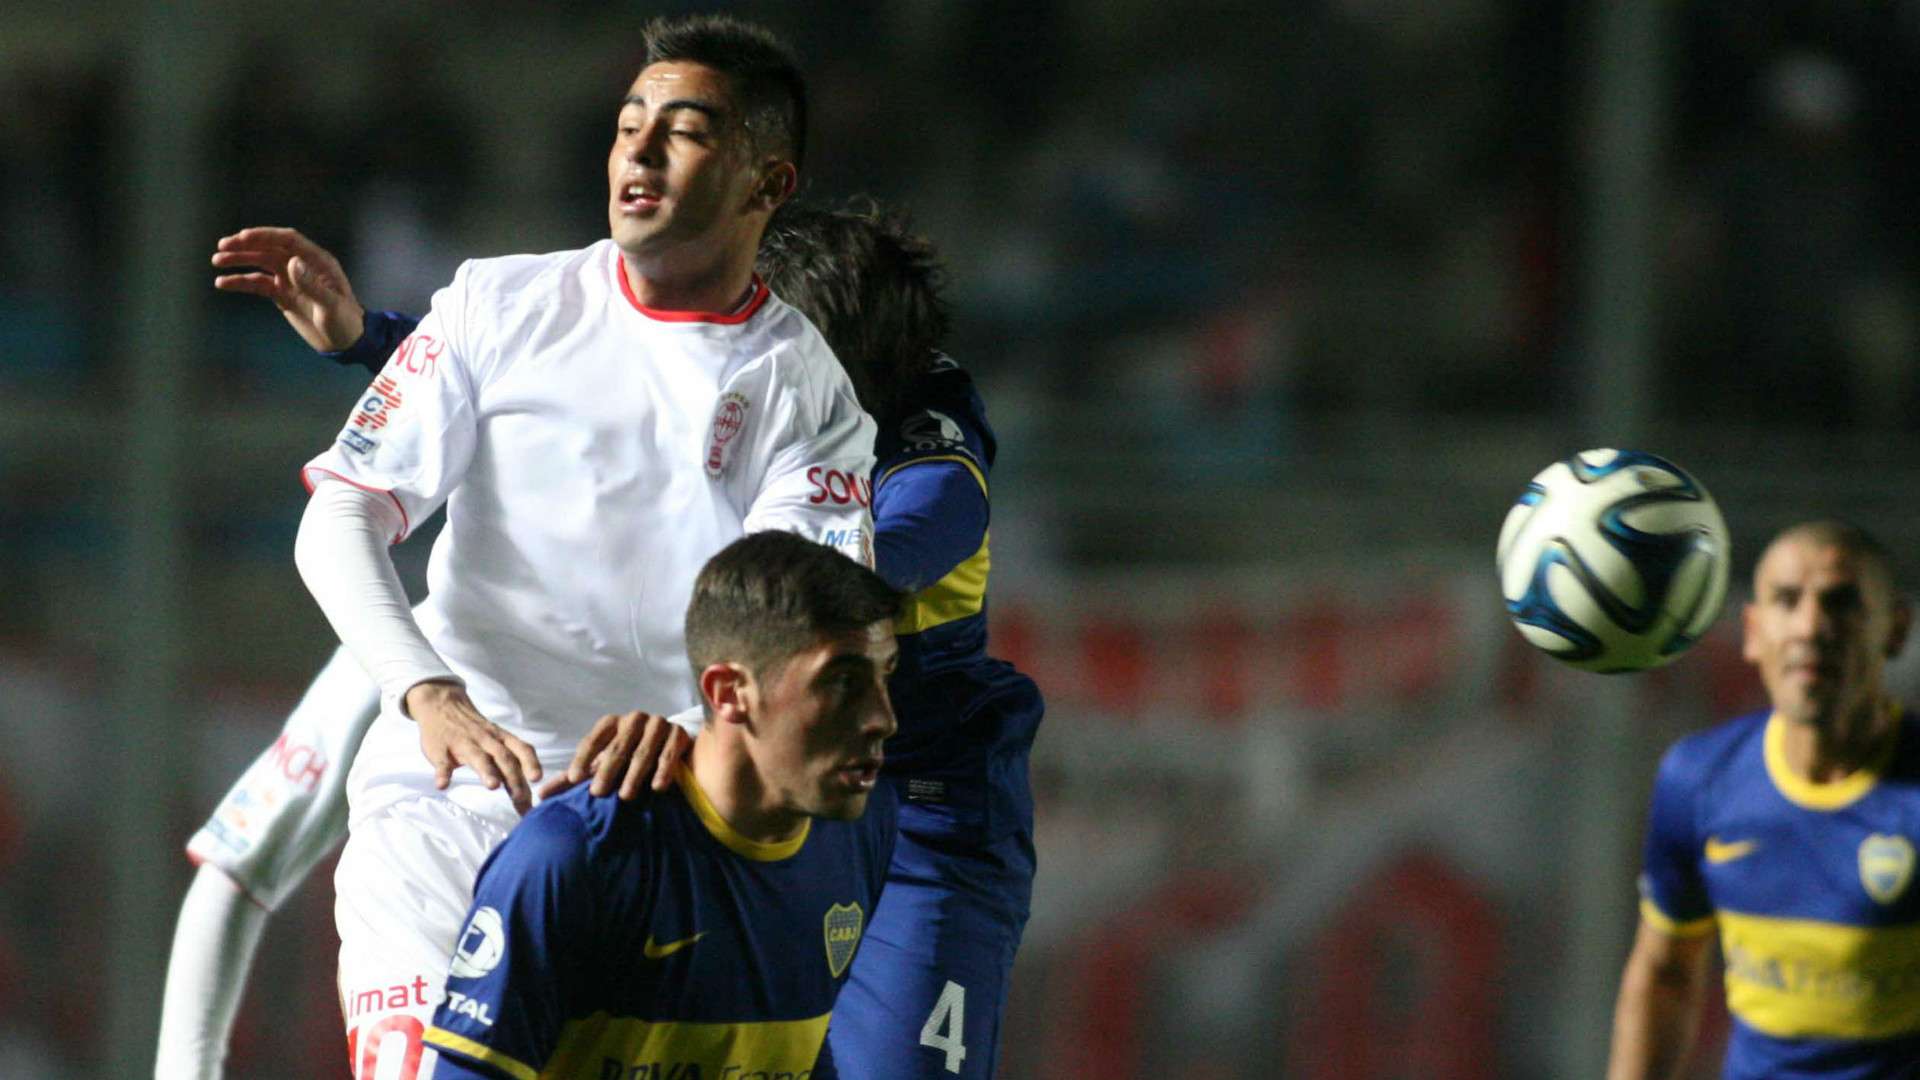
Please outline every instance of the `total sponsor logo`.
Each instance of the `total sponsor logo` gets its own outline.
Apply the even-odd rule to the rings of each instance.
[[[604,1057],[597,1080],[811,1080],[813,1073],[810,1068],[796,1071],[759,1069],[742,1064],[728,1063],[711,1073],[704,1072],[698,1062],[654,1062],[630,1063]]]
[[[464,1016],[483,1026],[492,1027],[493,1021],[488,1003],[457,991],[448,990],[446,997],[445,1006],[452,1013]]]
[[[843,505],[853,503],[866,507],[871,506],[871,483],[869,479],[839,470],[814,466],[809,469],[806,476],[815,489],[808,499],[810,504],[818,505],[828,503]]]

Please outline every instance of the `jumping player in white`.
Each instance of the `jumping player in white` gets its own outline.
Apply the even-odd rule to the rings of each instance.
[[[648,29],[648,60],[622,104],[609,169],[611,239],[580,251],[466,263],[361,401],[336,444],[305,470],[313,490],[295,561],[340,638],[381,689],[382,711],[360,747],[349,782],[351,833],[336,876],[341,990],[356,1071],[368,1074],[379,1057],[401,1056],[403,1075],[426,1075],[434,1058],[419,1042],[480,864],[529,803],[540,775],[566,765],[593,718],[632,701],[684,709],[694,701],[683,663],[679,619],[700,563],[733,538],[755,529],[784,528],[867,557],[871,525],[860,501],[814,498],[822,475],[865,476],[875,432],[818,332],[752,275],[753,257],[770,214],[792,193],[804,131],[804,95],[787,54],[764,33],[723,18],[655,22]],[[449,517],[429,565],[430,598],[411,614],[385,549],[445,501]]]

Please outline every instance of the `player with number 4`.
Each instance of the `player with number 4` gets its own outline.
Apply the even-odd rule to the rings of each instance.
[[[890,684],[902,730],[890,746],[884,779],[901,793],[901,838],[890,869],[887,898],[858,955],[831,1032],[843,1076],[992,1077],[1011,969],[1027,916],[1034,866],[1026,760],[1043,708],[1032,680],[986,654],[987,482],[997,445],[967,373],[939,351],[946,327],[935,252],[898,219],[869,205],[836,210],[782,211],[763,242],[759,266],[772,288],[819,325],[847,368],[866,407],[882,420],[871,483],[821,475],[813,496],[830,505],[841,499],[874,504],[876,567],[892,584],[912,591],[899,624],[902,661]],[[329,254],[292,230],[250,229],[222,241],[218,264],[268,266],[262,291],[278,302],[309,341],[347,362],[378,366],[414,325],[407,317],[362,311],[342,270]],[[655,752],[654,744],[619,734],[616,769],[601,759],[595,788],[633,795]],[[191,962],[184,914],[174,964]],[[602,724],[600,745],[618,733]]]

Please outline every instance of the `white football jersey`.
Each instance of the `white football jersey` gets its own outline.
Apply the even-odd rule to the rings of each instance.
[[[646,310],[629,289],[618,250],[609,239],[580,251],[468,261],[360,399],[335,445],[309,463],[303,474],[309,486],[328,476],[392,496],[409,530],[445,502],[448,520],[430,555],[427,600],[415,610],[421,629],[485,716],[531,743],[551,776],[599,715],[639,708],[670,714],[696,704],[695,687],[684,652],[683,620],[695,575],[708,557],[749,530],[785,529],[838,548],[871,565],[871,523],[862,485],[834,481],[870,474],[875,430],[823,338],[807,320],[756,282],[749,302],[726,316]],[[355,818],[399,798],[434,790],[415,725],[388,702],[362,744],[349,784]],[[494,808],[471,771],[458,771],[458,801]]]

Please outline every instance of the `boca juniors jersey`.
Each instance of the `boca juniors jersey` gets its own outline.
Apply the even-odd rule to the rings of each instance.
[[[1045,706],[1032,679],[987,653],[987,584],[990,565],[988,483],[997,443],[969,373],[944,356],[909,391],[893,415],[881,418],[872,491],[876,536],[876,569],[891,583],[911,594],[896,624],[900,663],[888,685],[901,729],[888,745],[885,774],[900,793],[902,826],[929,835],[964,835],[989,841],[1032,828],[1032,804],[1025,763]]]
[[[1920,1075],[1920,886],[1915,885],[1916,842],[1920,842],[1920,726],[1903,715],[1898,741],[1882,761],[1836,782],[1815,784],[1790,771],[1784,756],[1785,721],[1761,711],[1680,740],[1664,758],[1655,785],[1642,881],[1643,915],[1651,924],[1676,935],[1720,934],[1728,1008],[1734,1021],[1724,1070],[1728,1078],[1858,1078]]]
[[[896,816],[892,794],[881,784],[858,821],[812,819],[800,835],[783,843],[756,843],[729,829],[684,768],[676,790],[624,802],[615,797],[591,798],[584,783],[534,809],[491,856],[477,881],[472,911],[453,955],[445,998],[424,1038],[442,1054],[440,1073],[533,1078],[805,1076],[819,1057],[831,1008],[878,900],[892,848]]]

